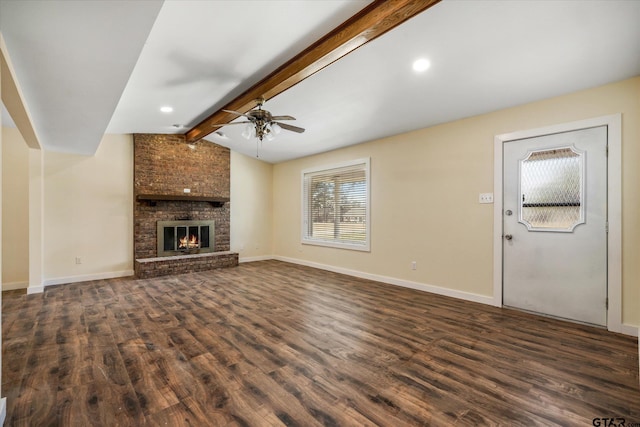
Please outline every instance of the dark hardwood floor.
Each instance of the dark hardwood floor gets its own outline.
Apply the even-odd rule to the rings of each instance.
[[[3,293],[2,331],[3,337],[2,394],[7,397],[7,426],[209,426],[498,425],[591,426],[595,417],[623,417],[628,425],[640,421],[637,339],[594,328],[401,288],[276,261],[264,261],[223,270],[145,280],[116,279],[50,287],[42,294],[28,296],[14,292]]]

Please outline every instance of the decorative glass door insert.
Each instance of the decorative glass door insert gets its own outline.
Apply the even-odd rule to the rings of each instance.
[[[519,186],[520,190],[519,199],[519,222],[525,225],[529,231],[543,231],[572,232],[576,226],[585,222],[584,197],[584,161],[585,153],[572,146],[529,152],[525,158],[519,161]]]

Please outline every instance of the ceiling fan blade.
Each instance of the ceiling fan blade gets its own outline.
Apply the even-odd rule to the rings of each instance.
[[[236,111],[223,109],[222,111],[234,114],[236,115],[245,117],[251,119],[252,117],[250,116]]]
[[[294,126],[288,124],[277,122],[276,122],[281,128],[287,130],[299,133],[303,133],[305,130],[305,129],[300,127]]]
[[[295,118],[289,115],[285,115],[281,116],[272,116],[272,120],[296,120]]]
[[[240,124],[253,123],[250,121],[244,121],[240,122],[235,122],[220,124],[213,124],[210,126],[215,127],[221,127],[231,125],[236,125]]]

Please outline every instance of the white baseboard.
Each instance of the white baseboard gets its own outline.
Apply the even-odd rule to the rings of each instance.
[[[489,305],[496,306],[494,298],[477,294],[415,282],[384,276],[357,271],[339,267],[332,266],[304,260],[279,256],[273,256],[271,259],[302,265],[343,274],[408,288],[419,290],[436,294]],[[619,330],[614,331],[622,334],[639,337],[639,328],[635,326],[627,324],[621,324]]]
[[[240,257],[239,259],[239,263],[262,261],[274,259],[274,257],[270,255],[262,255],[264,256],[244,257]]]
[[[638,327],[632,325],[626,324],[622,324],[620,328],[619,333],[632,336],[637,337],[639,336]]]
[[[0,426],[3,426],[6,418],[6,397],[0,400]]]
[[[396,278],[367,273],[359,271],[317,263],[309,261],[279,256],[275,256],[271,259],[302,265],[351,276],[380,282],[393,285],[422,291],[431,293],[460,299],[484,304],[493,305],[493,297],[487,296],[430,285]]]
[[[45,287],[56,285],[90,281],[131,276],[135,275],[133,270],[123,270],[125,271],[108,272],[92,274],[62,277],[44,280],[42,286],[29,286],[27,289],[27,294],[43,293]]]
[[[44,290],[44,286],[40,285],[42,286],[29,286],[27,289],[27,294],[29,295],[33,294],[42,293]]]
[[[324,270],[393,285],[460,299],[490,305],[496,305],[492,297],[415,282],[338,267],[323,264],[299,259],[279,256],[264,255],[260,256],[239,258],[239,263],[243,263],[270,260],[277,260]],[[133,270],[124,270],[126,271],[99,273],[97,274],[63,277],[45,280],[42,286],[33,286],[29,287],[27,282],[15,282],[2,284],[2,290],[27,289],[27,294],[43,293],[45,287],[54,285],[131,276],[135,274]],[[627,324],[622,324],[619,333],[632,336],[639,336],[638,327]]]
[[[2,291],[16,290],[21,289],[27,289],[28,287],[28,283],[27,281],[21,282],[23,281],[19,282],[14,282],[2,283]]]

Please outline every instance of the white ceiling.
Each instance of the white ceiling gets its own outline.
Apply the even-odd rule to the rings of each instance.
[[[37,132],[45,149],[93,154],[103,133],[183,133],[369,3],[365,1],[164,1],[29,1],[0,0],[0,30],[4,37]],[[271,162],[278,162],[463,118],[640,75],[640,1],[465,1],[445,0],[266,103],[265,108],[277,115],[290,114],[298,119],[291,123],[306,128],[304,135],[284,131],[274,140],[261,143],[260,159]],[[256,142],[241,138],[242,125],[221,128],[227,140],[212,134],[207,139],[248,155],[256,155]],[[424,74],[415,74],[410,65],[418,57],[427,57],[433,65]],[[175,108],[167,115],[158,109],[166,104]],[[185,126],[178,131],[172,124]]]

